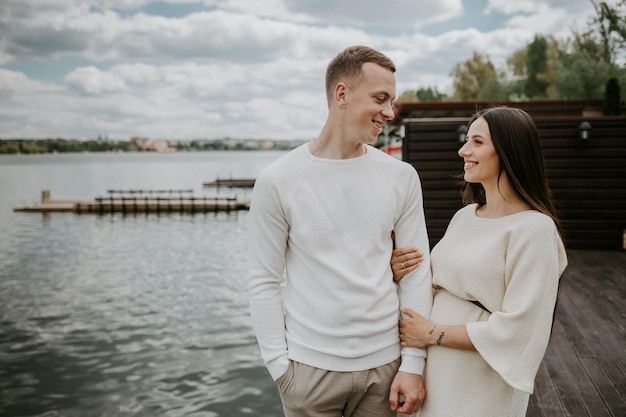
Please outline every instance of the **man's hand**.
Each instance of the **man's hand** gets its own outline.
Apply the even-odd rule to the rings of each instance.
[[[398,372],[394,378],[391,387],[389,399],[391,410],[405,414],[412,414],[418,411],[421,407],[424,401],[426,393],[422,376],[420,375],[403,372]]]

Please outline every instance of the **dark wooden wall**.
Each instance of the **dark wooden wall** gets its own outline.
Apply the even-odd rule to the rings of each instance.
[[[539,129],[550,184],[563,225],[567,247],[573,249],[624,250],[623,238],[626,227],[626,117],[591,117],[555,115],[535,115],[531,113]],[[419,173],[423,186],[425,212],[431,247],[442,237],[452,215],[461,207],[460,186],[454,177],[462,174],[462,162],[457,153],[460,146],[457,133],[458,126],[467,124],[468,117],[443,117],[435,118],[404,119],[405,135],[402,158],[413,165]],[[592,125],[589,139],[583,142],[579,138],[579,126],[584,120]]]

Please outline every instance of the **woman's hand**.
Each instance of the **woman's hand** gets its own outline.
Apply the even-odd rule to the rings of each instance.
[[[394,282],[399,282],[403,276],[417,269],[424,260],[423,253],[416,248],[412,247],[404,247],[402,248],[398,248],[393,250],[390,262],[392,269]]]
[[[424,348],[436,344],[440,346],[462,350],[473,351],[477,351],[468,335],[466,325],[446,325],[434,324],[416,312],[408,308],[403,308],[400,311],[409,318],[399,320],[400,339],[402,347]]]
[[[437,335],[435,331],[435,326],[428,320],[414,311],[408,308],[399,310],[404,314],[410,318],[406,319],[399,319],[399,325],[401,346],[405,347],[424,348],[435,343]]]

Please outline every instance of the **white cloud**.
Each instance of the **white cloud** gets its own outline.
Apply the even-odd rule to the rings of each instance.
[[[532,13],[537,12],[539,8],[546,7],[546,1],[540,2],[529,0],[518,0],[514,1],[506,0],[490,0],[485,12],[486,13],[490,13],[494,11],[509,15],[516,13]]]
[[[507,15],[513,15],[505,24],[510,27],[523,27],[531,29],[533,33],[552,34],[556,37],[565,37],[571,34],[572,29],[580,28],[585,26],[589,18],[594,12],[593,3],[588,0],[518,0],[514,1],[504,0],[490,0],[484,12],[488,14],[494,12],[501,13]]]
[[[565,35],[570,33],[572,19],[586,20],[593,8],[587,0],[511,1],[491,0],[485,11],[495,16],[506,15],[498,29],[486,31],[479,27],[428,35],[418,28],[459,17],[464,10],[460,0],[417,1],[394,0],[381,3],[368,0],[164,0],[5,0],[0,3],[0,66],[0,129],[0,137],[59,136],[93,138],[103,134],[115,139],[136,136],[171,138],[312,138],[319,132],[327,113],[324,89],[324,71],[329,60],[342,49],[353,44],[368,44],[386,53],[396,62],[397,94],[422,87],[437,87],[441,92],[450,92],[450,73],[454,65],[470,58],[473,51],[489,56],[496,65],[531,40],[536,31]],[[190,12],[177,17],[149,14],[145,6],[161,7],[165,4],[188,4]],[[50,73],[40,70],[50,66]]]
[[[415,26],[428,22],[439,21],[459,15],[462,10],[462,2],[458,0],[425,1],[403,0],[389,0],[379,4],[357,0],[346,0],[342,1],[330,0],[284,0],[287,8],[292,11],[305,14],[313,17],[319,22],[329,22],[335,24],[352,24],[358,26],[376,26],[396,28],[401,28]]]
[[[126,86],[123,79],[113,73],[101,71],[95,67],[91,66],[76,69],[67,75],[65,79],[67,83],[77,88],[83,93],[96,95],[99,94],[115,92],[121,92],[126,90]]]
[[[21,95],[35,95],[41,93],[57,93],[62,92],[62,88],[58,86],[37,80],[30,79],[25,75],[23,73],[0,68],[0,97],[6,97],[14,95],[18,97]]]

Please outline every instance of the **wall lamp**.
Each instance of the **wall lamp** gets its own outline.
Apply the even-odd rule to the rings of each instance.
[[[457,138],[458,142],[462,144],[465,143],[467,131],[467,129],[466,125],[459,125],[456,130]]]
[[[592,128],[591,124],[587,121],[583,121],[578,127],[579,135],[579,139],[583,141],[585,141],[589,139]]]

